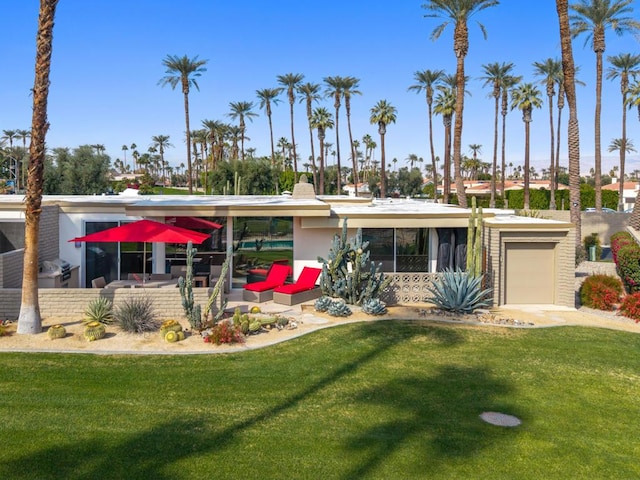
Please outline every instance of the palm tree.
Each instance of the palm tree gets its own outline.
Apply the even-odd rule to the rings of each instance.
[[[245,157],[244,142],[245,138],[246,126],[245,119],[252,121],[252,118],[259,115],[252,111],[254,106],[253,102],[241,101],[236,102],[230,102],[229,105],[231,112],[226,115],[233,119],[238,119],[240,131],[241,153],[241,160],[244,161]]]
[[[410,92],[412,90],[418,93],[424,91],[427,105],[429,136],[429,144],[431,157],[434,188],[434,199],[436,203],[438,198],[437,193],[437,174],[436,157],[434,149],[432,121],[433,115],[432,105],[433,103],[434,88],[440,84],[445,73],[443,70],[425,70],[414,72],[414,79],[417,83],[407,88]]]
[[[165,161],[164,160],[164,153],[165,149],[173,147],[173,145],[169,142],[170,136],[166,135],[158,135],[156,136],[152,136],[153,145],[157,150],[159,154],[160,159],[160,163],[163,167],[162,176],[162,182],[163,188],[165,184],[164,165]]]
[[[339,136],[339,111],[343,94],[343,90],[345,87],[345,78],[340,76],[333,76],[331,77],[325,77],[323,80],[327,86],[325,92],[326,96],[334,98],[335,118],[336,146],[337,162],[337,168],[338,172],[341,172],[341,162]],[[341,175],[337,175],[337,191],[339,195],[341,192]]]
[[[569,26],[569,11],[568,0],[556,0],[556,10],[558,14],[558,23],[560,27],[560,43],[562,50],[562,73],[565,96],[569,107],[569,120],[567,130],[567,138],[569,145],[569,185],[570,221],[575,225],[576,233],[575,241],[576,249],[582,248],[582,226],[580,214],[580,130],[578,120],[578,112],[576,98],[576,69],[573,59],[573,47],[571,43],[571,30]]]
[[[281,101],[277,97],[282,92],[283,88],[266,88],[256,91],[257,96],[260,101],[260,108],[264,109],[268,119],[270,135],[271,157],[271,166],[274,167],[275,163],[275,153],[272,120],[272,113],[271,106],[272,104],[276,105]]]
[[[498,131],[499,106],[500,102],[501,92],[504,87],[505,80],[510,74],[514,66],[512,63],[494,63],[482,65],[485,75],[479,79],[484,80],[484,86],[489,86],[493,89],[490,95],[495,100],[494,111],[494,135],[493,156],[491,180],[491,188],[490,207],[494,209],[495,205],[497,170]],[[504,191],[504,166],[502,172],[502,191]]]
[[[634,34],[640,32],[640,22],[627,15],[633,12],[632,4],[634,0],[581,0],[569,7],[574,12],[570,17],[572,37],[576,37],[582,33],[586,33],[586,44],[590,39],[593,50],[596,55],[596,92],[594,144],[595,152],[595,206],[597,211],[601,211],[602,207],[601,156],[601,103],[602,90],[603,56],[605,49],[605,32],[609,27],[619,36],[626,32]]]
[[[290,117],[291,135],[292,139],[291,142],[293,150],[293,161],[295,178],[297,182],[297,175],[298,171],[297,166],[297,158],[295,137],[294,130],[294,105],[296,98],[295,96],[296,90],[304,78],[304,74],[298,74],[288,73],[284,75],[278,75],[277,78],[278,82],[286,88],[290,107]]]
[[[127,149],[128,151],[128,146],[123,144],[121,149],[122,149],[124,157],[123,165],[125,170],[126,170],[127,162],[126,155]]]
[[[313,110],[310,122],[311,127],[317,130],[318,140],[319,138],[320,157],[319,180],[319,185],[318,192],[320,195],[324,195],[325,172],[325,146],[324,139],[325,141],[326,130],[334,127],[334,122],[331,114],[325,107],[318,107]]]
[[[443,203],[448,204],[451,190],[451,129],[453,116],[455,112],[455,108],[456,96],[453,88],[440,86],[438,89],[439,91],[435,99],[434,113],[442,116],[443,125],[445,130],[444,135],[443,176]]]
[[[300,102],[305,102],[306,106],[306,111],[310,138],[311,156],[313,180],[314,186],[318,186],[317,170],[312,126],[311,121],[313,113],[313,102],[317,102],[321,98],[320,93],[320,85],[314,83],[308,82],[298,87],[298,93],[301,95]]]
[[[165,76],[159,82],[160,86],[170,85],[173,90],[180,84],[184,99],[186,143],[187,147],[187,171],[188,190],[189,194],[193,194],[192,179],[191,146],[189,112],[189,93],[192,85],[199,91],[199,87],[196,80],[206,69],[204,66],[208,60],[199,60],[197,56],[189,58],[185,55],[181,57],[174,55],[168,55],[162,62],[166,69]]]
[[[350,118],[351,114],[351,99],[352,95],[359,95],[362,93],[358,89],[359,79],[349,76],[344,79],[342,93],[344,98],[349,138],[349,142],[351,147],[351,153],[353,173],[354,192],[357,197],[359,178],[357,164],[357,155],[354,146],[354,142],[352,134]]]
[[[380,136],[381,144],[381,183],[380,190],[381,198],[386,198],[386,177],[385,154],[385,138],[387,125],[396,122],[397,116],[397,109],[385,100],[380,100],[371,109],[370,123],[378,126],[378,132]]]
[[[629,86],[629,76],[634,77],[640,73],[640,55],[633,55],[626,53],[614,56],[610,56],[606,59],[612,64],[607,71],[606,78],[610,80],[620,78],[620,86],[622,97],[622,136],[620,139],[622,143],[618,149],[620,158],[619,171],[620,180],[619,185],[619,194],[618,211],[624,211],[623,187],[625,172],[626,153],[629,151],[625,145],[627,141],[626,126],[627,94]]]
[[[45,141],[49,124],[47,120],[47,104],[49,91],[54,20],[58,0],[41,0],[40,5],[36,43],[35,79],[32,91],[33,100],[30,150],[27,183],[25,198],[25,242],[21,305],[16,333],[23,334],[34,334],[42,332],[42,325],[38,297],[38,258],[39,230],[43,183],[44,179]]]
[[[533,108],[539,108],[542,106],[541,93],[534,84],[524,82],[511,91],[512,97],[511,108],[521,110],[523,115],[523,121],[525,125],[525,147],[524,170],[524,209],[529,211],[529,199],[530,155],[530,124],[532,120],[532,114]]]
[[[467,22],[470,17],[483,10],[498,4],[498,0],[431,0],[422,6],[429,11],[425,16],[445,18],[445,22],[440,25],[432,32],[431,37],[434,40],[438,38],[450,22],[454,23],[453,49],[457,60],[456,75],[457,84],[456,91],[455,120],[453,142],[453,149],[454,169],[458,201],[461,207],[467,208],[467,203],[463,179],[461,173],[461,147],[463,123],[463,117],[465,86],[465,66],[464,62],[469,48],[469,44]],[[486,32],[483,25],[479,24],[484,37],[486,38]]]
[[[636,153],[632,140],[625,137],[626,138],[617,138],[612,140],[608,148],[608,152],[613,152],[617,151],[620,152],[621,159],[623,157],[622,150],[626,153]],[[619,193],[618,210],[623,212],[625,203],[624,200],[624,177],[622,173],[619,173]],[[614,171],[616,168],[614,166]]]
[[[555,176],[554,172],[555,166],[554,154],[555,150],[555,138],[553,114],[553,99],[555,95],[555,86],[562,74],[562,65],[559,59],[548,58],[542,62],[534,62],[534,75],[542,78],[540,83],[545,86],[548,99],[549,120],[550,132],[550,201],[549,209],[556,210],[555,193],[556,188],[554,182]]]

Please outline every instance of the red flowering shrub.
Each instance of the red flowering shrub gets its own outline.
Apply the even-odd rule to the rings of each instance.
[[[622,246],[617,253],[617,266],[618,272],[624,283],[626,290],[630,293],[637,291],[640,291],[640,247],[635,242]]]
[[[580,298],[582,305],[592,308],[602,310],[614,310],[617,303],[619,303],[623,290],[623,286],[619,278],[613,276],[601,274],[588,276],[580,287]]]
[[[209,333],[204,340],[207,343],[213,343],[217,345],[225,343],[231,344],[232,343],[245,343],[245,338],[239,327],[234,326],[233,323],[225,321],[221,321],[211,328]]]
[[[626,317],[633,319],[636,323],[640,322],[640,292],[636,292],[628,295],[623,299],[620,309],[620,313]]]
[[[620,248],[626,245],[634,244],[634,239],[630,233],[626,231],[621,231],[617,232],[610,237],[610,244],[613,260],[616,265],[618,265],[617,255]]]

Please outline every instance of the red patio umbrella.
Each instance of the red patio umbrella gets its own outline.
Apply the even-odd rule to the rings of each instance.
[[[146,276],[146,242],[174,243],[187,243],[200,244],[211,235],[146,219],[127,223],[120,226],[111,228],[80,237],[73,238],[68,242],[144,242],[143,261],[143,277]]]

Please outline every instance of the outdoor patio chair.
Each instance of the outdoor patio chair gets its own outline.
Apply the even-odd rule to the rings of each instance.
[[[320,268],[311,267],[305,266],[299,276],[296,282],[275,288],[273,292],[273,301],[280,304],[293,305],[315,299],[321,296],[321,288],[315,284],[322,271]]]
[[[287,265],[273,264],[265,280],[257,282],[249,283],[245,284],[243,288],[243,300],[246,301],[259,303],[273,299],[273,290],[278,287],[283,285],[291,273],[291,267]]]
[[[105,288],[106,286],[106,280],[104,276],[101,276],[96,278],[91,281],[92,287],[93,288]]]
[[[284,265],[289,265],[289,260],[285,258],[286,259],[278,259],[274,260],[268,268],[252,268],[247,271],[247,283],[251,283],[265,280],[272,266],[277,264]]]

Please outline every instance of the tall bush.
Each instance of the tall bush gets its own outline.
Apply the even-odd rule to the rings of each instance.
[[[625,286],[626,290],[630,293],[640,291],[640,247],[635,242],[622,246],[617,253],[617,264],[618,272]]]
[[[634,240],[632,236],[629,232],[625,231],[619,231],[610,236],[610,245],[613,259],[614,263],[618,264],[617,256],[619,249],[626,245],[633,244]]]

